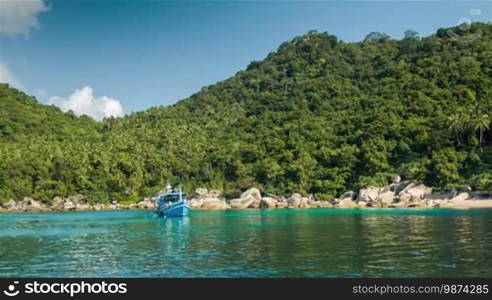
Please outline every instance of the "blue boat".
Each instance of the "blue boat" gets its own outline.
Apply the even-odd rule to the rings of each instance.
[[[157,206],[156,214],[161,217],[182,217],[188,215],[189,209],[186,199],[187,194],[182,192],[180,187],[178,190],[173,191],[169,183],[166,189],[166,193],[157,194],[157,200],[156,198]]]

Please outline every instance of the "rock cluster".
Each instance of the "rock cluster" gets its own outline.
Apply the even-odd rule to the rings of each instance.
[[[357,193],[352,191],[344,193],[339,199],[334,199],[335,207],[344,208],[368,207],[383,208],[402,208],[425,207],[469,208],[473,208],[492,207],[492,199],[484,199],[472,195],[468,193],[462,193],[458,195],[433,193],[432,188],[425,186],[421,181],[401,181],[398,176],[391,184],[382,188],[372,187],[362,189]]]
[[[28,197],[25,197],[24,199],[20,201],[16,201],[12,199],[7,202],[3,204],[3,208],[8,211],[41,211],[48,210],[45,204]]]
[[[231,209],[235,210],[248,209],[266,209],[289,208],[309,208],[332,207],[332,204],[326,201],[317,201],[312,196],[304,197],[297,193],[293,194],[288,198],[275,196],[270,194],[262,195],[260,191],[256,188],[251,188],[243,192],[238,198],[227,200],[220,198],[221,193],[216,190],[209,191],[200,187],[192,194],[188,203],[191,209],[207,209],[220,210]]]
[[[358,208],[402,208],[425,207],[468,208],[475,208],[492,207],[492,200],[489,195],[484,197],[476,193],[466,192],[458,194],[451,194],[433,193],[431,188],[418,181],[403,181],[397,176],[390,185],[383,187],[370,187],[362,189],[357,192],[351,191],[346,192],[331,201],[318,201],[311,195],[305,196],[295,193],[288,197],[281,197],[270,194],[262,195],[258,188],[251,188],[243,192],[239,198],[227,200],[222,196],[222,190],[210,190],[203,188],[197,188],[188,198],[188,204],[191,209],[218,210],[266,209],[297,208],[343,208],[347,209]],[[76,195],[65,198],[56,197],[48,204],[27,197],[20,201],[11,200],[0,206],[0,211],[54,211],[136,209],[154,210],[156,206],[155,199],[147,198],[136,204],[125,205],[117,204],[95,204],[89,203],[84,195]]]
[[[221,197],[222,192],[219,190],[208,190],[204,188],[197,188],[194,193],[189,196],[190,200],[189,199],[188,204],[191,209],[197,209],[218,210],[224,210],[230,208],[228,204],[225,199]]]
[[[156,204],[155,199],[150,198],[146,198],[142,201],[141,201],[138,203],[137,204],[138,209],[152,210],[156,208]]]
[[[89,203],[84,195],[79,194],[65,198],[55,196],[49,204],[26,197],[22,200],[16,201],[12,199],[0,206],[0,211],[13,212],[26,212],[59,211],[76,211],[107,210],[130,209],[155,209],[155,203],[152,199],[147,198],[137,204],[121,205],[123,204],[111,204]]]
[[[400,182],[399,178],[394,180],[392,184],[381,188],[377,187],[370,187],[360,190],[357,194],[352,191],[344,193],[339,199],[335,199],[336,207],[348,208],[361,207],[414,207],[426,206],[425,201],[426,197],[432,193],[432,189],[417,181],[404,181]]]

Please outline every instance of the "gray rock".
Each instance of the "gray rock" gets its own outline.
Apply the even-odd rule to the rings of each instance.
[[[304,208],[304,209],[308,208],[312,208],[311,207],[307,202],[302,202],[299,204],[299,208]]]
[[[288,206],[291,207],[299,207],[301,203],[302,199],[302,196],[300,194],[296,193],[293,193],[287,200]]]
[[[189,195],[188,198],[189,200],[194,199],[211,199],[211,198],[215,199],[219,199],[219,198],[222,194],[222,190],[215,189],[209,190],[205,188],[196,188],[194,192]]]
[[[190,208],[195,209],[214,209],[219,206],[222,207],[228,207],[228,204],[223,204],[224,200],[219,198],[223,192],[220,190],[209,190],[205,188],[197,188],[194,193],[189,196],[188,204]]]
[[[332,204],[328,201],[319,201],[318,207],[321,208],[333,208],[333,204]]]
[[[139,209],[155,209],[156,207],[156,206],[155,202],[150,199],[145,199],[136,204]]]
[[[75,205],[79,204],[86,203],[86,197],[84,195],[80,194],[75,194],[77,195],[70,196],[69,195],[68,200],[72,202]]]
[[[259,208],[260,206],[262,196],[259,190],[255,188],[250,188],[241,194],[240,199],[250,199],[253,201],[252,202],[249,206],[249,208]]]
[[[58,196],[54,197],[50,204],[51,208],[51,209],[56,210],[62,210],[64,205],[64,199]]]
[[[304,206],[308,205],[310,201],[311,201],[309,197],[302,197],[300,201],[300,205],[303,206]]]
[[[340,200],[341,199],[349,198],[353,200],[356,199],[357,195],[358,194],[353,191],[348,191],[344,193],[340,196]]]
[[[229,207],[228,206],[225,200],[210,199],[212,200],[205,201],[201,207],[201,209],[212,210],[225,210]]]
[[[372,187],[368,187],[370,188],[362,189],[360,190],[357,198],[357,202],[361,201],[368,202],[368,203],[371,202],[376,201],[381,189],[380,188]]]
[[[18,209],[19,205],[15,200],[11,199],[9,201],[4,204],[3,205],[4,208],[10,211],[13,210],[14,210]]]
[[[191,196],[191,198],[198,198],[196,199],[205,198],[207,196],[208,192],[209,191],[205,188],[197,188]]]
[[[86,203],[78,203],[76,204],[75,205],[75,210],[83,211],[92,210],[92,206]]]
[[[192,199],[188,201],[188,204],[191,209],[196,209],[200,208],[203,204],[203,199]]]
[[[275,198],[271,197],[263,197],[261,200],[260,207],[262,208],[271,209],[276,208],[277,204],[278,201]]]
[[[65,202],[64,200],[63,206],[63,210],[75,210],[76,206],[75,205],[72,201],[68,200],[66,200]]]
[[[279,202],[285,201],[287,200],[283,197],[278,196],[270,193],[266,193],[262,196],[265,197],[269,197],[273,198]]]
[[[28,197],[24,197],[22,201],[20,201],[20,205],[21,204],[23,208],[32,205],[30,204],[34,202],[37,201],[32,198]]]
[[[105,206],[103,204],[99,203],[92,205],[92,209],[97,211],[102,210],[106,209],[105,208]]]
[[[250,197],[246,198],[241,198],[233,199],[229,201],[229,205],[231,209],[246,209],[252,205],[255,200],[254,198]]]
[[[395,196],[394,192],[393,192],[389,190],[378,194],[377,199],[376,197],[376,202],[380,204],[380,206],[387,206],[393,203],[394,201]]]
[[[357,205],[362,208],[367,207],[367,202],[363,201],[359,201],[358,203],[357,201]]]
[[[289,204],[285,201],[280,201],[278,202],[277,203],[276,209],[277,208],[286,208],[288,205]]]
[[[469,193],[465,192],[463,193],[461,193],[456,196],[449,201],[456,202],[461,201],[465,201],[471,198]]]
[[[210,198],[219,198],[222,194],[222,190],[214,189],[215,190],[210,190],[207,195]]]
[[[250,188],[241,194],[240,198],[247,198],[251,197],[256,200],[261,201],[262,197],[260,192],[258,189],[254,188]]]
[[[249,208],[256,209],[260,208],[261,200],[259,200],[255,198],[254,197],[253,201],[249,207]]]
[[[342,208],[353,208],[357,207],[357,203],[356,203],[349,198],[344,198],[346,199],[342,199],[337,205],[337,207]]]
[[[21,205],[22,209],[26,211],[39,211],[44,210],[44,205],[40,202],[28,197],[26,197],[22,200]]]
[[[397,195],[408,186],[414,183],[411,181],[403,181],[395,185],[393,190],[395,194],[396,195]]]
[[[412,202],[419,201],[423,199],[428,195],[432,194],[432,188],[428,187],[423,184],[419,182],[411,182],[398,192],[397,197],[400,202]]]

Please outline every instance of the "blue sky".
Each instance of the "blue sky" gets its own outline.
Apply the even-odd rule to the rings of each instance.
[[[84,104],[100,106],[95,111],[115,100],[120,102],[126,114],[159,105],[169,105],[198,91],[201,87],[228,78],[247,66],[250,61],[263,59],[269,52],[275,51],[280,44],[312,29],[330,32],[345,41],[359,41],[368,33],[374,31],[384,32],[399,39],[406,29],[414,29],[422,35],[434,33],[438,28],[457,25],[462,17],[475,21],[492,21],[492,1],[327,1],[215,1],[83,0],[48,1],[44,0],[0,0],[0,73],[0,80],[13,82],[43,103],[52,103],[68,110],[71,102],[90,97],[92,102]],[[6,15],[5,2],[20,1],[14,10],[26,10],[34,16],[28,20],[14,20],[13,14]],[[35,7],[23,8],[23,2],[42,2]]]

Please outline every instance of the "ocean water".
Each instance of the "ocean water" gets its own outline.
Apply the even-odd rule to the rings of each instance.
[[[492,277],[492,210],[447,210],[443,209],[405,210],[361,210],[317,209],[313,210],[260,210],[216,212],[208,211],[192,211],[188,217],[169,219],[156,218],[150,211],[122,211],[43,213],[16,213],[0,214],[0,277],[266,277]]]

